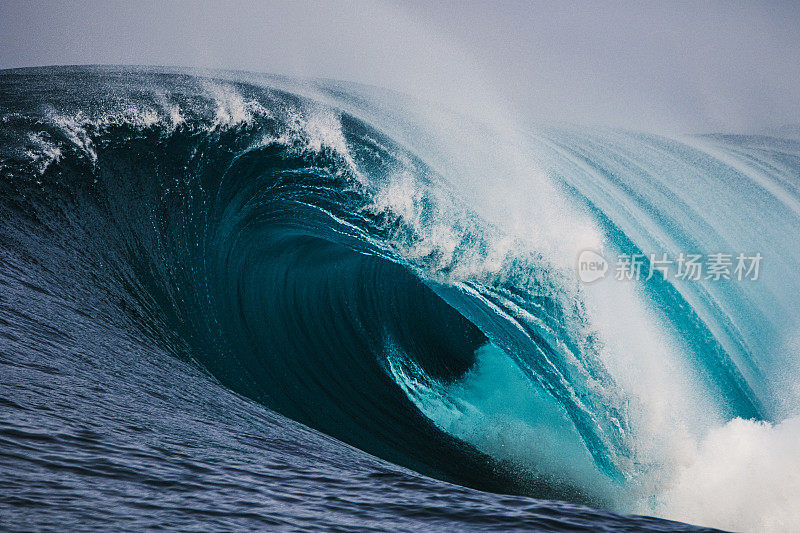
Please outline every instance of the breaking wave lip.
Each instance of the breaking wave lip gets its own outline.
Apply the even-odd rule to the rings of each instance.
[[[280,413],[380,457],[431,476],[486,490],[573,501],[624,511],[655,512],[670,506],[640,507],[652,497],[669,461],[641,443],[652,436],[645,427],[649,406],[619,381],[606,333],[597,323],[597,295],[587,294],[556,254],[552,235],[592,217],[587,233],[602,235],[609,249],[640,251],[622,223],[585,183],[566,181],[563,195],[579,205],[574,215],[546,212],[533,218],[544,228],[533,244],[471,205],[454,179],[459,163],[449,173],[441,158],[391,136],[403,128],[372,119],[383,112],[350,94],[316,88],[314,100],[290,91],[272,78],[267,86],[193,75],[115,71],[63,73],[64,81],[97,88],[77,102],[46,88],[52,74],[24,74],[29,99],[3,104],[3,210],[29,222],[19,228],[1,228],[24,250],[43,227],[62,236],[64,248],[81,258],[59,262],[63,278],[93,294],[95,319],[123,323],[175,354],[185,354],[224,385]],[[746,345],[723,338],[689,302],[692,296],[656,279],[644,289],[661,314],[641,318],[679,331],[689,365],[698,376],[696,388],[714,390],[716,411],[724,418],[769,419],[769,409],[731,356],[735,345],[747,357]],[[579,153],[568,133],[550,133],[547,141],[563,152]],[[541,195],[556,195],[542,184]]]

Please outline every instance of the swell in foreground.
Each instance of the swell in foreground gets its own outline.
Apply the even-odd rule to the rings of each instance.
[[[746,490],[797,464],[797,389],[791,385],[797,304],[788,296],[800,281],[787,267],[798,254],[784,236],[800,227],[797,190],[800,144],[789,136],[668,138],[614,131],[540,127],[523,133],[498,131],[378,90],[250,75],[104,68],[6,70],[1,76],[0,253],[2,364],[3,516],[9,528],[34,508],[42,526],[135,520],[141,525],[258,524],[330,527],[498,526],[674,529],[680,525],[590,509],[652,514],[724,527],[787,527],[797,521],[785,499],[793,485],[764,486],[765,502],[749,502]],[[616,253],[759,251],[772,262],[757,284],[672,283],[657,277],[640,284],[578,285],[573,268],[580,249],[593,247]]]

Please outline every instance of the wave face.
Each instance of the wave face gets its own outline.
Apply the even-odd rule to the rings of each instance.
[[[691,512],[681,478],[699,467],[708,431],[735,419],[768,429],[793,415],[797,397],[791,379],[791,331],[800,310],[786,290],[800,285],[790,266],[798,253],[785,235],[798,229],[798,141],[765,137],[697,137],[679,140],[621,132],[541,128],[508,139],[481,125],[375,89],[251,75],[103,68],[64,68],[2,72],[0,147],[0,333],[3,339],[2,462],[10,474],[3,504],[13,517],[66,491],[84,502],[44,508],[41,526],[86,521],[85,506],[114,504],[98,520],[135,520],[143,526],[181,522],[174,510],[185,504],[218,526],[256,524],[330,527],[358,523],[483,527],[493,525],[674,528],[680,525],[598,511],[572,504],[702,521],[718,520]],[[618,253],[760,251],[769,261],[759,282],[736,284],[648,282],[581,286],[571,263],[587,245]],[[177,494],[173,503],[154,495],[163,487]],[[108,490],[91,487],[97,477]]]

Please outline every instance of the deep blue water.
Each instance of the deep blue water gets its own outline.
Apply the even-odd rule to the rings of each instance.
[[[404,116],[416,103],[367,89],[236,73],[75,67],[0,72],[0,526],[6,530],[192,528],[208,530],[265,527],[356,530],[694,530],[691,526],[628,513],[682,516],[669,477],[677,468],[669,452],[679,438],[701,442],[706,431],[736,418],[777,423],[792,413],[794,398],[784,398],[774,379],[780,324],[770,312],[792,317],[797,304],[782,296],[767,273],[759,285],[672,284],[656,277],[636,289],[632,315],[607,325],[602,310],[629,292],[579,287],[568,267],[571,250],[599,235],[609,249],[626,252],[748,245],[726,237],[744,233],[728,216],[699,224],[696,214],[712,208],[676,178],[708,177],[753,184],[744,170],[708,155],[726,150],[770,167],[783,189],[762,202],[780,199],[790,215],[773,210],[783,236],[798,224],[787,198],[796,196],[799,144],[791,139],[703,136],[685,142],[633,133],[544,128],[526,133],[527,157],[558,186],[515,178],[502,140]],[[519,212],[520,198],[532,213],[522,219],[536,230],[533,242],[515,237],[506,215]],[[647,345],[651,326],[672,340],[637,353],[636,363],[619,356]],[[496,184],[484,170],[501,160]],[[661,385],[644,384],[637,363]],[[681,355],[659,374],[665,353]],[[789,247],[785,238],[775,237],[773,248]]]

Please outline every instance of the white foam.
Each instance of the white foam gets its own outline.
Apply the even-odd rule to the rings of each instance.
[[[800,531],[800,416],[774,425],[767,423],[737,418],[720,427],[711,430],[677,467],[669,486],[659,496],[655,511],[660,515],[692,523],[745,531],[784,532]],[[646,505],[639,512],[649,512]]]
[[[71,116],[67,116],[50,113],[49,118],[65,135],[70,142],[87,156],[93,163],[97,161],[97,154],[90,136],[85,128],[93,122],[82,113]]]
[[[43,175],[49,166],[60,161],[62,157],[62,151],[59,146],[40,133],[29,134],[28,139],[31,145],[26,151],[26,155],[35,163],[40,175]]]
[[[363,184],[365,179],[352,156],[343,132],[340,114],[332,109],[311,104],[298,108],[285,109],[287,130],[276,139],[271,138],[266,140],[265,144],[269,142],[277,142],[296,149],[302,152],[317,153],[328,151],[336,155],[344,163],[344,167],[339,169],[340,174],[346,170]]]
[[[214,101],[216,107],[213,125],[217,128],[229,128],[237,126],[252,124],[257,117],[268,117],[272,114],[261,104],[255,100],[244,98],[233,86],[213,84],[209,83],[204,88],[206,92]]]

